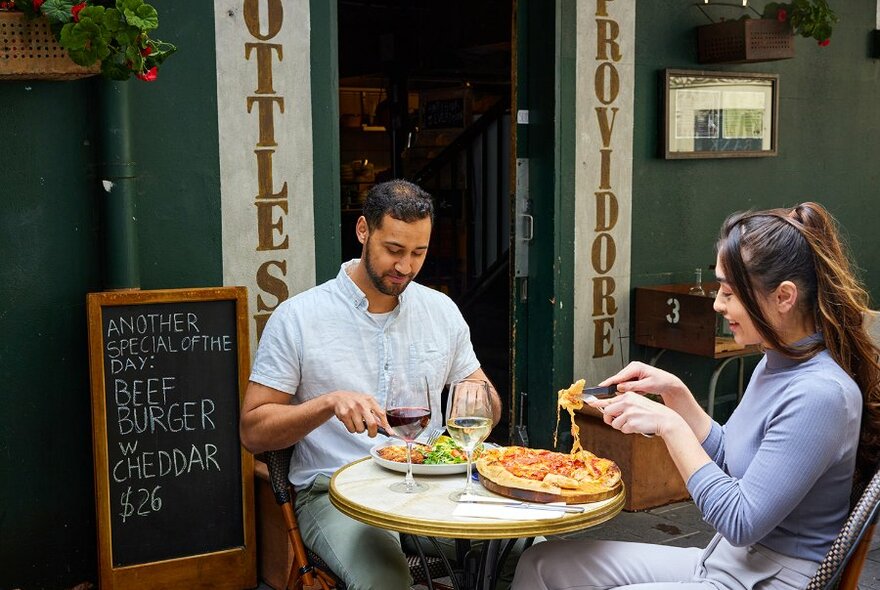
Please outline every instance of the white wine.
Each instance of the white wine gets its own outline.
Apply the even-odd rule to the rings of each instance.
[[[464,416],[451,419],[447,421],[447,429],[450,437],[454,439],[456,443],[466,451],[470,452],[480,443],[487,438],[492,429],[492,419],[483,417],[474,417]]]

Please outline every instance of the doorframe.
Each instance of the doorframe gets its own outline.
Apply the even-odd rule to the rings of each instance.
[[[339,196],[341,192],[340,165],[339,112],[338,20],[337,0],[309,0],[310,21],[311,25],[310,46],[313,161],[313,194],[316,285],[334,277],[338,274],[341,255],[341,205]],[[315,35],[315,31],[328,33]]]
[[[528,159],[529,191],[534,228],[529,257],[529,277],[522,279],[512,278],[511,300],[512,378],[512,414],[517,411],[520,391],[527,391],[527,420],[531,447],[552,448],[556,409],[556,390],[571,382],[573,367],[571,348],[573,340],[574,196],[575,116],[576,0],[516,0],[513,50],[515,74],[514,111],[528,110],[528,124],[518,124],[515,134],[515,157]],[[567,426],[560,427],[559,448],[570,448],[571,440]],[[512,249],[516,247],[516,239],[512,235]]]

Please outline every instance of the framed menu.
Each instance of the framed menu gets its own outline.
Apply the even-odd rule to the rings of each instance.
[[[759,157],[777,155],[778,135],[778,107],[779,75],[721,71],[696,71],[668,69],[663,72],[664,111],[663,116],[663,154],[666,159],[687,158]]]

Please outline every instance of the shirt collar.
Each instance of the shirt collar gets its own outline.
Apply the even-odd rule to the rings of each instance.
[[[771,349],[767,349],[765,354],[767,359],[767,368],[773,370],[790,368],[798,364],[803,361],[790,358],[775,350]],[[825,342],[821,333],[817,332],[802,339],[794,343],[791,347],[795,349],[808,347],[817,342]]]
[[[360,259],[353,259],[342,264],[336,278],[336,282],[340,290],[346,298],[354,307],[367,311],[369,303],[366,295],[357,285],[347,272],[360,262]],[[401,293],[398,297],[398,306],[394,309],[399,309],[403,306],[405,299],[405,293]]]

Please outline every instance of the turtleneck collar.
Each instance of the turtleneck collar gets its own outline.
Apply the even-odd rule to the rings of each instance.
[[[803,362],[786,356],[775,350],[771,349],[767,349],[765,353],[767,360],[767,368],[771,370],[777,370],[789,368]],[[821,333],[817,332],[798,341],[793,344],[791,348],[805,348],[816,342],[825,342]]]

